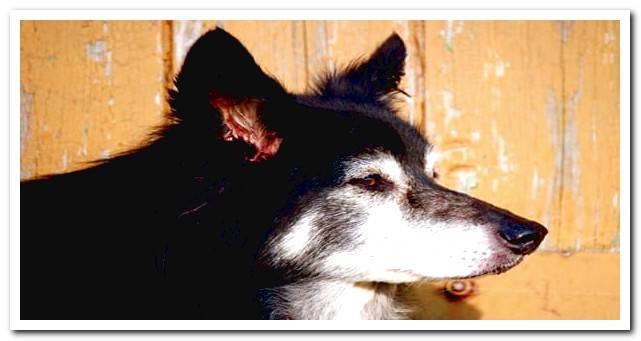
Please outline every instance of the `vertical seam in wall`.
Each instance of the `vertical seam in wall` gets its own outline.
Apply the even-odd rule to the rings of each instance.
[[[163,64],[163,85],[166,97],[168,96],[168,90],[174,87],[174,56],[173,21],[169,20],[163,20],[161,23],[162,56]],[[165,98],[163,110],[168,113],[170,109],[168,102],[168,98]]]
[[[560,21],[560,54],[561,88],[561,110],[559,135],[561,152],[560,163],[559,185],[558,204],[559,219],[558,222],[559,238],[558,243],[561,243],[560,236],[560,232],[563,231],[564,226],[563,217],[563,201],[565,165],[565,161],[566,155],[565,151],[566,147],[565,145],[566,107],[566,76],[565,53],[565,45],[567,41],[565,40],[567,27],[567,21]]]
[[[427,67],[425,46],[427,37],[426,34],[426,24],[425,20],[421,20],[419,29],[417,33],[420,37],[418,47],[420,50],[418,51],[420,70],[420,78],[416,81],[422,84],[420,88],[421,92],[420,96],[422,100],[422,104],[420,108],[420,112],[416,113],[417,119],[419,122],[419,131],[425,136],[427,133],[427,121],[426,117],[427,105]]]
[[[303,54],[305,70],[304,89],[306,92],[310,87],[310,74],[311,70],[309,68],[308,46],[307,35],[307,20],[303,20],[305,21],[302,21],[302,27],[303,49]]]

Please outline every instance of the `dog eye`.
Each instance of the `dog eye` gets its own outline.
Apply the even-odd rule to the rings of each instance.
[[[390,183],[377,174],[372,174],[362,178],[353,179],[349,181],[350,184],[355,185],[370,191],[382,191],[389,187]]]

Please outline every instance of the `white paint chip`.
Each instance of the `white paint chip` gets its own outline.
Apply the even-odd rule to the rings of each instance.
[[[91,43],[86,44],[85,48],[87,57],[92,60],[96,62],[101,62],[105,61],[106,57],[107,49],[107,43],[102,40],[98,40]]]
[[[471,137],[472,142],[478,142],[480,140],[481,136],[480,132],[476,131],[475,131],[470,134],[470,139]]]
[[[453,51],[453,43],[455,35],[459,34],[463,31],[464,21],[458,21],[456,22],[452,20],[448,20],[444,29],[440,31],[440,35],[444,40],[446,48],[449,52]]]
[[[479,183],[476,171],[472,169],[467,169],[463,170],[459,170],[453,173],[457,180],[457,190],[465,193],[469,193],[474,188],[478,187]]]
[[[187,20],[180,20],[175,22],[173,38],[174,40],[174,65],[181,65],[190,47],[202,34],[202,22],[198,20],[193,21]]]
[[[445,112],[445,125],[448,125],[452,119],[456,118],[461,116],[461,111],[455,108],[453,104],[454,97],[451,91],[445,90],[444,89],[441,93],[442,97],[443,105]]]
[[[499,146],[498,154],[498,165],[502,172],[507,173],[510,169],[509,160],[507,154],[505,142],[503,138],[499,136],[498,143],[498,148]]]
[[[63,170],[67,170],[69,165],[69,159],[68,154],[66,149],[63,153],[62,158],[62,166]]]
[[[99,157],[102,159],[106,159],[110,158],[111,154],[110,155],[110,150],[106,149],[101,149]]]

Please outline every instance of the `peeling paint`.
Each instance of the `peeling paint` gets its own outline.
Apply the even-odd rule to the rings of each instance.
[[[512,65],[508,62],[506,62],[498,61],[494,66],[495,77],[500,78],[504,76],[505,72],[505,70],[511,66]]]
[[[616,40],[616,37],[614,33],[609,31],[604,34],[604,43],[606,44],[610,44]]]
[[[84,127],[82,133],[82,143],[79,152],[80,156],[85,157],[88,155],[88,143],[89,133],[89,129],[88,127]]]
[[[494,178],[493,180],[492,178],[492,182],[491,186],[492,190],[493,193],[497,193],[498,187],[498,179]]]
[[[316,45],[314,49],[311,50],[312,54],[310,57],[310,61],[313,63],[317,63],[328,69],[331,67],[332,54],[333,52],[330,47],[330,43],[327,32],[327,27],[326,22],[320,21],[313,32],[315,39]],[[308,65],[308,68],[317,67],[312,65]]]
[[[618,252],[620,247],[620,229],[617,229],[610,243],[611,245],[611,251],[616,252]]]
[[[470,136],[472,142],[478,142],[480,140],[481,136],[480,132],[476,131],[475,131],[471,133]]]
[[[436,124],[432,121],[428,121],[426,122],[427,132],[428,136],[434,136],[436,132]]]
[[[20,96],[20,152],[22,156],[29,138],[29,124],[31,116],[33,112],[33,105],[34,95],[23,90]]]
[[[88,58],[96,62],[101,62],[105,61],[105,57],[107,50],[107,43],[101,39],[96,41],[92,42],[85,45],[86,54]]]
[[[592,145],[592,152],[596,154],[597,136],[597,117],[596,113],[593,112],[591,116],[590,129],[590,133]]]
[[[35,174],[35,166],[32,162],[28,167],[21,166],[20,175],[20,179],[22,180],[32,178]]]
[[[62,168],[63,170],[67,170],[69,165],[69,159],[67,151],[68,150],[64,150],[63,155],[62,153],[62,158],[61,163],[62,161]]]
[[[444,29],[440,31],[440,35],[444,40],[445,46],[448,51],[453,52],[453,44],[455,35],[459,34],[463,31],[464,21],[458,21],[456,22],[452,20],[448,20]]]
[[[112,57],[112,52],[108,50],[105,54],[106,59],[103,71],[103,75],[109,80],[109,84],[111,84],[111,78],[113,66]]]
[[[489,79],[491,75],[497,78],[502,78],[505,74],[506,70],[511,67],[511,63],[503,61],[499,56],[495,54],[490,57],[492,61],[483,63],[483,79]]]
[[[578,137],[577,119],[578,105],[583,93],[583,75],[584,63],[581,59],[579,66],[579,71],[576,91],[571,94],[566,105],[565,129],[563,133],[564,173],[564,186],[569,186],[575,196],[579,195],[581,170],[580,167],[580,147]]]
[[[449,72],[451,68],[451,64],[447,62],[444,62],[440,64],[440,72],[441,74],[445,74]]]
[[[452,119],[456,118],[461,116],[461,111],[457,109],[453,106],[453,93],[447,90],[443,90],[441,93],[442,97],[443,105],[445,112],[445,120],[444,118],[445,125],[448,125]]]
[[[560,21],[559,24],[559,28],[561,40],[562,43],[565,44],[569,41],[571,32],[574,25],[575,24],[571,21]]]
[[[101,149],[101,150],[99,154],[99,158],[102,159],[107,159],[111,157],[111,154],[109,149]]]
[[[103,74],[109,81],[112,74],[112,52],[108,50],[108,45],[106,41],[102,40],[97,40],[92,42],[85,45],[85,51],[88,58],[93,61],[99,63],[104,63]],[[94,83],[98,82],[95,78]]]
[[[510,168],[509,161],[507,154],[506,146],[505,141],[502,137],[499,137],[498,144],[498,165],[500,170],[505,173],[509,172]]]
[[[493,119],[491,123],[491,131],[493,140],[496,141],[498,138],[498,132],[496,120]]]
[[[562,181],[563,153],[561,145],[560,118],[561,116],[560,109],[557,104],[557,99],[553,89],[548,89],[546,97],[546,114],[550,135],[550,141],[554,148],[554,169],[551,183],[548,187],[543,220],[544,226],[551,226],[552,220],[552,214],[555,210],[555,205],[559,205],[560,203],[556,201],[556,195],[561,192]]]
[[[614,53],[610,52],[608,53],[603,53],[602,58],[602,64],[606,64],[604,65],[610,64],[614,64],[616,61],[616,56]]]
[[[578,128],[579,104],[583,96],[584,76],[584,67],[585,61],[581,58],[578,62],[578,73],[576,83],[576,87],[574,91],[570,91],[565,103],[564,110],[561,148],[557,148],[557,153],[562,155],[561,178],[561,182],[562,190],[567,191],[571,194],[570,198],[565,197],[563,200],[571,200],[576,213],[573,217],[572,223],[576,228],[576,236],[574,242],[575,249],[579,251],[584,241],[587,215],[583,195],[581,191],[581,152],[579,140],[579,126]],[[590,243],[591,239],[584,242]]]
[[[536,200],[538,195],[538,191],[541,185],[541,179],[539,176],[538,172],[538,168],[534,168],[532,178],[531,196],[530,197],[531,200]]]
[[[491,105],[491,109],[494,111],[499,111],[501,110],[502,100],[502,95],[501,88],[497,86],[492,86],[490,90],[491,96],[490,101]]]
[[[479,182],[477,176],[477,172],[473,168],[469,167],[460,167],[460,168],[450,172],[457,180],[457,190],[466,193],[470,193],[471,190],[479,186]]]
[[[174,21],[173,47],[174,47],[174,65],[181,65],[190,47],[201,35],[203,26],[201,21],[197,20],[193,21],[187,20]]]

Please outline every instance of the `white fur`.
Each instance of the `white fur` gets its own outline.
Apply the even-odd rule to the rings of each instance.
[[[494,266],[492,259],[500,249],[492,236],[492,230],[488,227],[464,221],[435,221],[427,219],[413,219],[405,215],[400,203],[405,196],[408,186],[408,177],[397,160],[390,155],[382,153],[357,160],[346,173],[348,178],[368,175],[373,172],[381,174],[394,183],[394,194],[390,196],[378,196],[365,194],[360,190],[349,186],[339,187],[328,196],[328,200],[347,201],[359,211],[366,213],[366,218],[362,223],[352,226],[344,232],[355,239],[354,246],[341,251],[336,251],[313,265],[322,273],[334,274],[360,281],[395,283],[413,282],[424,279],[435,279],[473,276],[489,270],[488,266]],[[323,226],[313,226],[313,222],[321,220],[322,212],[307,212],[281,236],[277,239],[275,247],[279,250],[278,257],[289,260],[294,260],[303,253],[314,236],[316,230],[320,230]],[[426,155],[426,165],[434,164],[436,158],[431,153]]]
[[[292,260],[301,255],[312,238],[313,228],[312,222],[315,217],[311,214],[307,214],[303,216],[292,226],[288,230],[278,241],[275,246],[278,250],[277,255],[287,260]]]
[[[407,311],[396,303],[396,287],[392,285],[379,283],[353,283],[337,280],[315,280],[295,283],[278,289],[281,303],[274,307],[273,318],[306,319],[333,319],[352,320],[375,319],[402,319]]]
[[[405,184],[407,181],[407,177],[398,161],[391,155],[383,153],[378,153],[378,154],[361,158],[354,161],[345,175],[349,178],[353,178],[364,177],[371,174],[379,174],[396,184]]]
[[[347,319],[358,320],[363,318],[362,313],[363,313],[363,309],[367,303],[374,299],[375,293],[373,289],[364,286],[352,285],[350,284],[343,289],[336,298],[335,302],[337,302],[340,307],[332,318],[337,319]]]
[[[327,271],[336,271],[340,269],[364,280],[394,283],[412,282],[422,279],[434,279],[472,276],[480,273],[484,270],[493,252],[494,245],[487,228],[473,224],[459,223],[440,223],[425,221],[409,221],[403,215],[396,202],[390,201],[368,207],[368,217],[364,223],[356,227],[359,238],[358,248],[330,255],[323,264]]]

